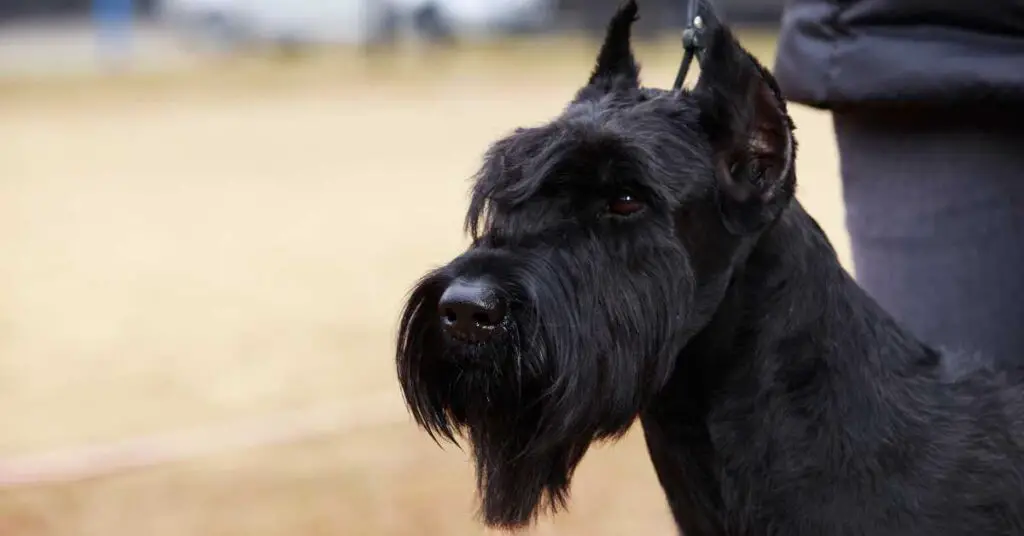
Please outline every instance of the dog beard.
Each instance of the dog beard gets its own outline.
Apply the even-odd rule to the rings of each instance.
[[[401,317],[398,350],[398,374],[406,400],[416,422],[436,439],[457,443],[456,435],[464,436],[471,444],[481,502],[481,518],[487,525],[509,529],[524,527],[545,511],[557,511],[565,507],[572,474],[593,442],[617,438],[627,431],[648,399],[666,383],[671,372],[675,353],[683,345],[678,340],[679,304],[665,299],[671,296],[687,296],[686,289],[667,284],[657,288],[637,286],[653,278],[603,277],[593,263],[571,264],[578,256],[553,252],[542,259],[523,265],[504,286],[513,309],[500,334],[481,345],[452,344],[441,331],[436,312],[437,300],[452,277],[440,273],[427,276],[414,290]]]

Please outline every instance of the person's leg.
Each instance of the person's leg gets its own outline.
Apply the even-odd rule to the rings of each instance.
[[[1024,129],[1013,119],[1022,115],[1004,110],[1000,113],[891,113],[839,112],[833,115],[840,154],[847,219],[858,282],[888,311],[927,342],[947,349],[980,352],[1006,362],[1024,365]]]

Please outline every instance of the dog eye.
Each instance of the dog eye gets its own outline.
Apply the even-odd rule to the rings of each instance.
[[[644,204],[631,195],[622,195],[615,198],[609,202],[607,209],[609,213],[621,216],[625,216],[637,213],[644,208]]]

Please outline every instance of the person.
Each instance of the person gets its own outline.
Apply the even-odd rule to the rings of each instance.
[[[97,26],[98,43],[99,47],[98,51],[101,61],[109,61],[116,67],[121,66],[128,58],[131,53],[134,10],[133,0],[93,0],[92,8],[94,20]]]
[[[831,111],[838,145],[844,197],[856,276],[861,285],[891,314],[927,342],[946,349],[985,354],[1007,363],[1024,365],[1024,4],[1018,0],[987,0],[980,2],[945,0],[790,0],[785,9],[774,72],[787,100]]]

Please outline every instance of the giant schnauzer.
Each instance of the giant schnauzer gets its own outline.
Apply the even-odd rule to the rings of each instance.
[[[689,536],[896,536],[1004,536],[1024,534],[1024,373],[998,369],[980,359],[944,354],[921,343],[877,305],[841,266],[825,234],[795,198],[793,125],[774,79],[702,4],[707,25],[700,77],[694,88],[676,91],[641,87],[629,33],[638,8],[631,0],[614,16],[590,79],[558,117],[546,125],[518,130],[491,146],[473,187],[466,223],[473,240],[467,251],[417,283],[402,314],[396,367],[406,400],[417,423],[439,440],[464,436],[472,447],[485,524],[512,529],[529,525],[540,512],[564,508],[573,472],[593,442],[620,437],[639,418],[658,477],[679,528]]]

